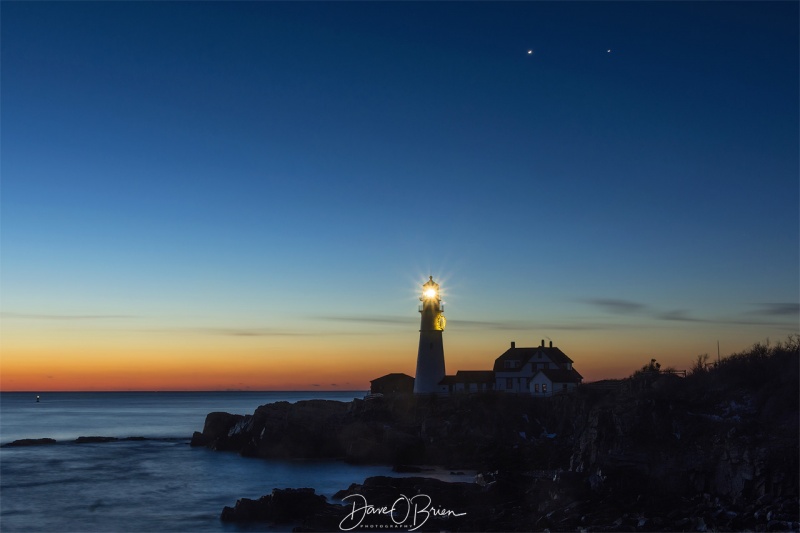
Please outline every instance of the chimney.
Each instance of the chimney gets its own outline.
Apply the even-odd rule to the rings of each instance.
[[[545,346],[545,342],[543,338],[541,341],[541,347],[544,347]]]
[[[553,345],[551,340],[549,343],[549,347],[552,348]]]
[[[515,347],[515,341],[511,341],[510,345],[513,350]]]

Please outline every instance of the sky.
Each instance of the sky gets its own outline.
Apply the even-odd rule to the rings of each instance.
[[[627,376],[652,359],[679,369],[689,368],[697,354],[724,355],[800,332],[800,247],[798,2],[327,2],[3,2],[0,15],[0,391],[98,390],[362,390],[386,372],[414,373],[419,335],[418,297],[429,275],[441,284],[448,322],[444,342],[447,371],[488,369],[510,344],[536,346],[545,338],[566,352],[586,381]]]

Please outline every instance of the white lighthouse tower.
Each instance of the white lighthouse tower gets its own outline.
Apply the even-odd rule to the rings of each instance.
[[[439,391],[439,382],[445,377],[445,369],[442,334],[446,324],[439,292],[439,285],[433,281],[432,276],[423,286],[423,292],[420,298],[422,302],[420,309],[421,317],[420,336],[416,372],[414,384],[414,393],[425,394],[435,393]]]

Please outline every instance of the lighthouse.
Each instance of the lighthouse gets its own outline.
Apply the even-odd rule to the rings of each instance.
[[[442,334],[446,324],[438,286],[431,277],[423,286],[423,291],[420,299],[422,303],[419,310],[421,314],[420,336],[414,389],[414,393],[427,394],[439,392],[439,383],[445,376],[445,369]]]

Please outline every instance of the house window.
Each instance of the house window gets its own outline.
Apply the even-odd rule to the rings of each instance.
[[[543,384],[542,385],[542,393],[545,394],[547,393],[547,384],[545,383]]]
[[[535,393],[539,393],[539,385],[540,384],[536,383],[534,385],[534,391]]]
[[[506,389],[512,389],[513,387],[513,378],[506,378]]]

